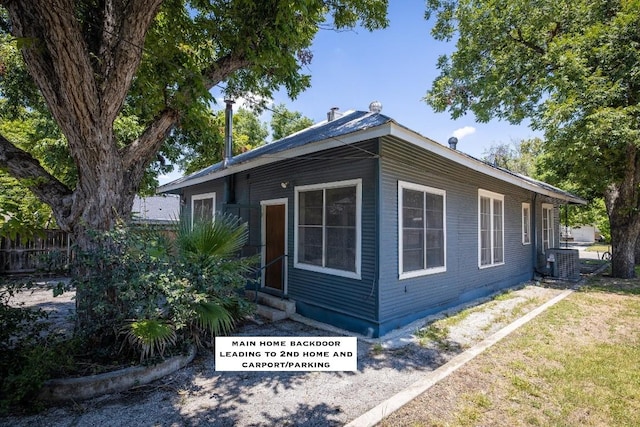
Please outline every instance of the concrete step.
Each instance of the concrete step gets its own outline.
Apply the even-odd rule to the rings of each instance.
[[[272,322],[286,319],[289,315],[285,312],[281,310],[271,307],[264,305],[258,304],[256,307],[256,313]]]
[[[258,292],[258,297],[257,302],[259,305],[263,305],[277,309],[284,312],[288,315],[292,314],[296,312],[296,308],[295,301],[289,299],[285,299],[275,296],[267,294],[262,292]],[[255,291],[247,290],[244,295],[251,301],[256,301],[255,295]]]

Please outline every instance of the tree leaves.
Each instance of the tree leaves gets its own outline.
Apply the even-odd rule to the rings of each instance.
[[[284,104],[279,104],[274,107],[271,123],[272,135],[272,140],[278,140],[313,125],[313,121],[309,118],[303,116],[300,112],[288,110]]]
[[[620,274],[615,249],[615,239],[627,240],[623,246],[631,247],[640,231],[640,214],[629,216],[629,212],[640,212],[640,156],[637,149],[640,139],[640,31],[640,3],[636,0],[560,0],[546,1],[520,0],[505,2],[461,0],[428,0],[427,16],[437,16],[432,32],[436,39],[456,41],[456,51],[438,62],[439,73],[425,99],[438,111],[448,111],[455,118],[471,111],[480,122],[496,118],[516,124],[529,117],[534,128],[544,130],[546,142],[543,148],[547,167],[554,167],[565,183],[569,182],[590,198],[608,193],[608,213],[617,217],[621,229],[616,230],[612,220],[612,235],[614,239],[614,274]],[[632,262],[625,264],[626,274],[633,274]]]
[[[302,72],[302,66],[310,62],[309,48],[316,33],[328,17],[333,17],[334,28],[351,28],[360,23],[369,30],[387,26],[386,0],[271,0],[267,1],[245,0],[167,0],[114,2],[117,6],[101,8],[93,0],[78,0],[71,6],[58,5],[54,7],[40,2],[4,2],[0,8],[1,28],[0,98],[8,100],[0,106],[17,114],[33,108],[54,118],[65,138],[42,139],[43,143],[62,141],[70,146],[69,153],[81,182],[65,183],[73,190],[84,189],[73,204],[74,208],[105,203],[111,205],[116,215],[127,216],[127,204],[119,200],[97,202],[80,200],[90,195],[119,194],[122,199],[140,190],[141,185],[153,185],[155,173],[168,170],[155,160],[160,149],[162,157],[174,162],[192,147],[182,144],[200,137],[215,141],[215,137],[208,129],[212,87],[224,82],[227,96],[237,97],[251,92],[265,99],[283,86],[292,98],[310,85],[310,77]],[[60,223],[72,226],[77,218],[92,219],[81,212],[53,209]],[[125,188],[97,190],[98,182],[119,182],[126,183]],[[53,206],[62,195],[39,193],[39,197]],[[257,138],[250,136],[242,145],[241,150],[255,146]],[[242,135],[263,134],[259,125]],[[30,171],[39,171],[36,154]],[[162,140],[173,131],[174,135],[161,146]],[[94,167],[109,164],[104,170]],[[113,222],[98,220],[107,226]]]

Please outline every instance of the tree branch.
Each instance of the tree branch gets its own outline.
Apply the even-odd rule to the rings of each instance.
[[[73,192],[66,186],[54,177],[41,166],[40,163],[27,152],[20,149],[15,146],[2,135],[0,133],[0,167],[5,168],[12,177],[19,179],[26,180],[25,185],[43,202],[51,206],[54,211],[58,210],[59,212],[66,211],[70,208]]]
[[[251,61],[242,54],[236,54],[230,54],[222,57],[216,61],[207,69],[203,70],[205,88],[210,89],[222,81],[234,72],[240,69],[251,65]]]
[[[23,48],[22,52],[28,71],[41,91],[52,113],[68,140],[73,151],[75,145],[91,139],[87,133],[100,119],[98,104],[99,97],[90,60],[80,24],[74,15],[74,0],[43,0],[21,1],[10,0],[5,2],[12,24],[13,36],[36,40],[33,46]]]
[[[147,31],[156,15],[163,0],[105,0],[100,19],[84,16],[85,22],[81,22],[74,13],[74,0],[39,0],[23,1],[7,0],[6,6],[11,18],[14,36],[29,38],[38,41],[33,46],[22,50],[27,68],[45,98],[52,113],[69,142],[72,153],[76,156],[78,147],[96,139],[93,130],[109,128],[119,113],[142,57],[142,51]],[[82,25],[99,27],[99,31],[85,34]],[[95,43],[90,37],[99,37]]]
[[[514,41],[525,46],[526,47],[541,55],[546,54],[546,50],[540,46],[539,46],[532,42],[525,40],[520,29],[516,29],[518,36],[514,37],[511,33],[507,36]]]
[[[150,161],[160,148],[164,139],[168,134],[179,118],[179,113],[173,109],[167,108],[156,117],[153,122],[138,139],[121,150],[123,158],[123,167],[129,169],[140,159],[146,159]],[[228,55],[221,58],[203,72],[205,86],[208,90],[222,81],[234,72],[252,63],[241,55]]]
[[[123,167],[128,170],[141,161],[141,159],[145,159],[143,163],[145,167],[157,152],[160,148],[164,140],[179,118],[178,111],[171,109],[165,109],[156,117],[151,125],[147,127],[143,134],[133,142],[122,149],[121,152],[123,160]]]
[[[100,103],[100,109],[105,116],[105,120],[113,121],[122,107],[126,93],[130,86],[142,58],[142,52],[147,32],[156,15],[163,0],[108,0],[104,3],[102,37],[98,55],[100,59],[98,73],[103,79],[100,85],[100,92],[102,96]]]

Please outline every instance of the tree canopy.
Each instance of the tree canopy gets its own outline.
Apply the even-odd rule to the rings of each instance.
[[[436,16],[432,33],[436,39],[456,42],[456,50],[450,55],[441,57],[438,62],[439,74],[425,98],[437,111],[448,111],[454,118],[470,112],[481,122],[497,117],[516,124],[529,117],[533,127],[544,131],[547,165],[565,180],[575,183],[580,195],[590,197],[604,196],[611,225],[613,252],[613,275],[620,277],[634,277],[633,249],[640,232],[640,103],[640,2],[636,0],[535,0],[518,0],[500,3],[489,1],[452,0],[427,0],[427,17]]]
[[[552,169],[547,166],[549,160],[549,154],[543,151],[545,142],[539,138],[530,139],[492,145],[489,149],[484,151],[482,159],[499,167],[546,182],[553,183],[573,192],[579,192],[582,190],[574,183],[566,180],[557,169]],[[567,205],[562,208],[560,216],[561,221],[565,226],[576,227],[587,225],[595,225],[603,238],[610,240],[610,230],[608,218],[602,197],[596,197],[590,200],[588,206],[575,206]]]
[[[192,173],[222,160],[223,156],[224,144],[225,110],[220,110],[216,113],[211,112],[208,117],[202,119],[209,124],[203,129],[197,130],[195,134],[191,134],[192,130],[178,130],[171,135],[169,139],[180,139],[176,145],[182,147],[181,156],[176,163],[187,173]],[[256,111],[240,107],[233,115],[232,135],[233,147],[233,154],[236,155],[260,146],[267,142],[268,131],[266,123],[262,122],[258,114],[263,109],[260,105]],[[281,103],[273,107],[270,125],[272,131],[271,140],[278,140],[312,125],[313,121],[299,112],[288,110],[285,104]]]
[[[165,138],[175,132],[198,137],[210,123],[211,88],[222,83],[227,98],[250,93],[266,98],[281,86],[293,97],[310,85],[310,78],[301,70],[313,58],[309,47],[319,28],[341,29],[361,25],[369,31],[386,26],[387,0],[300,0],[292,1],[210,0],[32,0],[0,0],[0,29],[1,43],[21,53],[10,60],[3,58],[0,67],[0,98],[6,99],[8,108],[39,112],[51,117],[68,152],[68,158],[77,179],[65,183],[53,170],[48,170],[34,151],[11,140],[9,135],[0,134],[0,168],[26,184],[40,200],[50,205],[59,226],[80,236],[88,228],[109,229],[117,218],[129,216],[134,194],[140,189],[149,166],[162,167],[159,151],[169,161],[176,161],[181,155],[180,138]]]
[[[497,166],[507,169],[511,171],[538,179],[537,164],[543,142],[540,138],[533,138],[528,140],[514,141],[507,143],[494,144],[483,152],[482,159]]]
[[[273,109],[273,113],[270,125],[272,132],[272,139],[277,140],[281,139],[298,131],[306,128],[314,124],[310,118],[303,116],[300,112],[288,110],[283,103],[276,105]]]
[[[202,120],[209,124],[203,129],[193,134],[182,132],[176,132],[170,138],[183,138],[181,156],[176,163],[187,173],[192,173],[222,160],[224,151],[225,117],[225,110],[220,110],[216,113],[212,113]],[[233,116],[232,134],[233,148],[234,155],[253,149],[265,143],[268,133],[266,124],[260,121],[259,117],[253,112],[241,107]]]

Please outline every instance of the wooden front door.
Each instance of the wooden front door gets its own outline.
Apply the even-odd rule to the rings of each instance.
[[[284,266],[286,266],[285,252],[286,242],[286,204],[276,204],[272,205],[264,205],[265,222],[264,243],[265,247],[264,252],[264,265],[266,266],[264,274],[264,286],[284,292],[284,283],[285,279]]]

